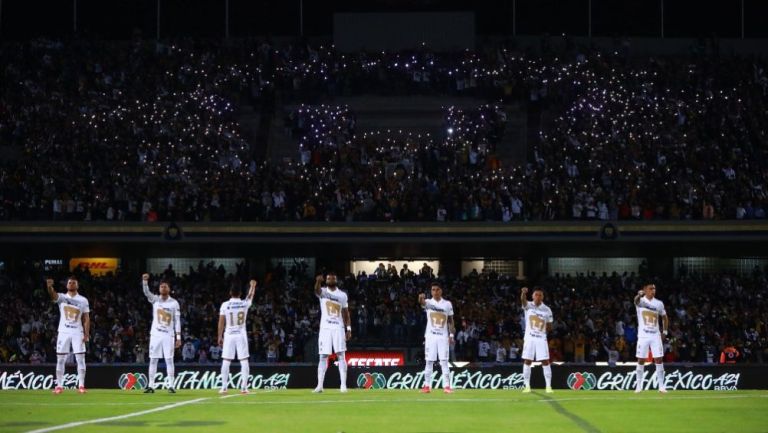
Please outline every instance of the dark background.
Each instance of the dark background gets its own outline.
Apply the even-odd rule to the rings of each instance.
[[[334,12],[365,12],[472,11],[475,15],[478,35],[512,35],[514,29],[517,35],[565,34],[576,36],[588,36],[590,0],[490,0],[478,1],[440,0],[303,0],[304,34],[309,37],[331,37]],[[591,0],[592,20],[592,36],[659,37],[661,29],[661,5],[663,1],[665,37],[703,37],[740,38],[743,3],[745,38],[768,38],[768,0],[607,0]],[[139,33],[144,37],[153,39],[156,35],[158,0],[1,0],[0,39],[24,39],[42,36],[64,38],[74,35],[75,2],[77,6],[77,35],[90,38],[129,39]],[[300,0],[229,0],[230,37],[269,36],[298,36],[300,26]],[[225,0],[159,0],[161,38],[192,37],[222,37],[225,33]]]

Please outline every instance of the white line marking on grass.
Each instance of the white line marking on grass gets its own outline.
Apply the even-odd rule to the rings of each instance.
[[[39,402],[41,403],[25,402],[4,402],[0,403],[0,407],[7,406],[133,406],[131,405],[140,406],[154,405],[168,403],[174,403],[174,401],[160,401],[156,402],[152,401],[146,401],[144,402],[105,402],[101,403],[93,402],[69,402],[49,403]]]
[[[209,399],[207,398],[197,398],[199,399],[189,400],[142,411],[110,417],[74,422],[30,431],[26,433],[42,433],[81,426],[83,425],[100,423],[124,419],[148,414],[167,410],[186,405],[200,402]]]
[[[436,399],[386,399],[314,400],[253,400],[234,402],[229,404],[258,405],[295,405],[318,404],[330,404],[341,403],[345,404],[358,403],[474,403],[498,402],[521,403],[531,402],[540,403],[553,403],[567,401],[595,401],[656,400],[707,400],[738,399],[758,397],[768,397],[768,395],[732,395],[710,396],[666,396],[658,396],[643,398],[635,397],[617,398],[616,396],[610,397],[582,398],[563,398],[541,399],[511,398],[458,398]]]
[[[219,397],[219,399],[226,399],[234,397],[237,397],[243,394],[233,394],[231,395],[227,395]]]

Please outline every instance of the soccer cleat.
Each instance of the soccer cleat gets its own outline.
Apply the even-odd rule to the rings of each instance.
[[[217,393],[221,395],[226,395],[228,392],[228,390],[226,389],[222,389]]]
[[[431,388],[429,386],[425,386],[421,388],[420,393],[429,393],[431,392]]]
[[[340,390],[341,393],[346,393],[348,392],[348,388],[345,386],[343,387],[341,387]]]
[[[553,389],[550,387],[546,387],[545,393],[546,393],[550,394],[553,393]]]
[[[667,390],[665,389],[659,389],[659,393],[666,394],[667,392]]]
[[[153,387],[149,387],[145,389],[143,393],[148,394],[150,394],[155,393],[155,389]]]
[[[240,391],[240,394],[245,395],[250,394],[250,391],[246,389],[244,389]]]
[[[443,389],[443,392],[446,394],[450,394],[454,393],[453,389],[451,387],[447,387]]]
[[[172,394],[176,394],[176,390],[172,387],[170,388],[168,388],[168,393]]]
[[[316,388],[311,392],[314,393],[318,393],[318,394],[323,392],[323,388],[318,387]]]
[[[531,389],[530,386],[525,386],[522,392],[525,393],[531,393]]]
[[[638,394],[642,392],[642,391],[641,389],[637,389],[633,392],[637,394]]]
[[[87,393],[86,388],[82,385],[78,387],[78,393],[83,394]]]
[[[57,394],[57,395],[62,393],[63,392],[63,388],[60,386],[56,386],[54,390],[52,392],[53,394]]]

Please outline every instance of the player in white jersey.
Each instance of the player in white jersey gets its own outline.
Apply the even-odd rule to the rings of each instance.
[[[337,288],[337,278],[335,273],[331,272],[324,279],[322,275],[317,275],[314,290],[319,300],[321,313],[321,318],[318,342],[319,361],[318,368],[318,383],[313,392],[318,393],[323,392],[324,379],[328,364],[328,358],[332,353],[336,353],[341,383],[340,392],[347,392],[347,365],[345,355],[346,349],[346,341],[351,338],[351,324],[348,306],[348,298],[346,293]],[[326,285],[322,285],[324,280]]]
[[[551,386],[552,372],[549,357],[547,334],[552,329],[553,315],[551,309],[543,303],[544,295],[543,290],[538,287],[534,288],[532,297],[534,302],[527,301],[528,288],[524,286],[521,290],[520,302],[525,314],[525,332],[522,356],[523,360],[524,393],[531,393],[530,381],[532,361],[541,361],[547,394],[553,392]]]
[[[452,303],[442,297],[442,289],[439,283],[433,282],[431,286],[432,299],[427,299],[424,293],[419,294],[419,303],[426,313],[427,321],[425,332],[425,359],[424,384],[420,392],[425,393],[431,392],[433,365],[435,361],[439,360],[441,368],[443,381],[443,389],[445,393],[453,393],[451,385],[451,375],[448,362],[450,346],[453,342],[455,330]]]
[[[67,293],[58,293],[54,291],[54,279],[46,279],[47,289],[52,301],[59,305],[60,313],[60,320],[58,330],[56,349],[57,356],[56,375],[57,381],[53,394],[62,394],[66,359],[71,350],[76,359],[78,376],[78,392],[82,394],[86,392],[85,381],[86,366],[85,361],[86,344],[89,340],[90,330],[90,310],[88,300],[78,293],[79,285],[77,278],[72,276],[67,279]]]
[[[644,380],[644,364],[650,349],[655,365],[659,392],[666,393],[663,359],[664,351],[662,339],[662,334],[666,337],[669,327],[669,321],[662,301],[655,299],[656,288],[654,284],[646,284],[637,294],[634,299],[638,322],[638,336],[636,354],[637,359],[636,376],[636,393],[642,392]],[[659,325],[661,317],[662,328],[660,333]]]
[[[174,353],[181,345],[180,307],[178,302],[170,296],[170,284],[163,279],[159,286],[159,296],[150,292],[149,285],[149,274],[144,273],[142,277],[143,292],[153,307],[153,319],[150,332],[149,355],[150,359],[149,370],[149,383],[145,393],[154,393],[158,362],[162,357],[165,361],[167,373],[166,384],[169,393],[175,393],[174,383],[175,379]]]
[[[241,299],[241,289],[237,286],[232,286],[230,290],[230,299],[221,304],[218,325],[218,344],[223,347],[222,355],[221,384],[220,394],[226,394],[230,380],[229,375],[231,362],[237,357],[241,365],[240,389],[242,394],[248,394],[249,372],[249,351],[246,324],[248,311],[251,307],[257,284],[257,280],[251,280],[249,290],[245,300]]]

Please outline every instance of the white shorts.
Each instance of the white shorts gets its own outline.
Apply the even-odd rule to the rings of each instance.
[[[664,349],[660,335],[655,337],[649,337],[639,338],[637,344],[636,357],[640,359],[644,359],[648,358],[649,348],[653,358],[660,358],[664,356]]]
[[[75,334],[75,333],[70,334],[66,333],[59,333],[57,337],[56,352],[58,354],[69,354],[71,348],[71,353],[76,354],[86,353],[85,343],[83,342],[84,334],[80,333]]]
[[[344,329],[329,329],[320,329],[318,341],[318,353],[321,355],[329,355],[333,353],[346,352],[346,337]]]
[[[522,353],[522,359],[527,360],[538,361],[549,360],[549,354],[548,343],[546,339],[535,339],[524,339],[524,343]]]
[[[445,336],[426,335],[425,338],[425,360],[431,362],[438,360],[445,361],[449,361],[449,338]]]
[[[170,335],[159,335],[155,334],[150,336],[149,351],[149,358],[157,358],[172,359],[174,356],[174,337]]]
[[[235,354],[238,360],[249,359],[249,351],[247,335],[245,334],[228,335],[224,334],[223,341],[222,359],[229,360],[235,359]]]

